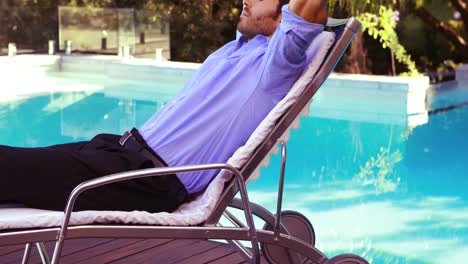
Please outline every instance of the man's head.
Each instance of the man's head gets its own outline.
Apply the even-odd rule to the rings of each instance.
[[[289,0],[243,0],[244,9],[240,18],[237,28],[242,35],[248,39],[251,39],[257,35],[263,35],[268,37],[272,36],[281,20],[281,7],[285,4],[289,3]]]

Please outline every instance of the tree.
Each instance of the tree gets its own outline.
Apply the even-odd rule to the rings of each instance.
[[[455,48],[462,56],[464,61],[468,61],[468,38],[466,34],[468,33],[468,4],[466,0],[440,0],[445,2],[447,9],[454,11],[454,18],[445,18],[437,17],[428,10],[427,7],[431,2],[439,0],[376,0],[371,1],[351,0],[330,0],[330,5],[333,9],[336,5],[349,10],[355,15],[367,11],[375,13],[377,12],[380,6],[384,5],[390,7],[401,9],[408,9],[413,12],[425,23],[442,34]]]
[[[145,9],[152,10],[165,14],[169,17],[171,28],[170,36],[171,40],[171,59],[179,61],[188,61],[201,62],[214,51],[229,41],[235,39],[236,26],[242,5],[242,1],[204,0],[195,1],[191,0],[148,0],[145,5]]]
[[[427,24],[444,35],[456,48],[463,56],[464,60],[468,59],[468,48],[467,41],[468,39],[466,35],[468,31],[468,3],[464,0],[449,0],[447,4],[455,10],[454,15],[455,13],[456,19],[461,22],[452,21],[448,23],[442,21],[438,19],[434,16],[422,5],[416,6],[416,14]]]
[[[153,20],[163,23],[170,22],[171,52],[172,60],[201,62],[210,54],[222,45],[235,38],[236,26],[242,5],[242,1],[204,0],[195,1],[191,0],[20,0],[11,2],[5,7],[0,6],[0,42],[15,42],[23,49],[25,48],[39,50],[47,48],[47,39],[58,39],[58,30],[57,9],[58,5],[67,6],[92,7],[125,8],[146,9],[150,14],[153,10],[157,17]]]

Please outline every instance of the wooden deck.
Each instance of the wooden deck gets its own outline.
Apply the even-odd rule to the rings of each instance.
[[[87,238],[85,239],[74,239],[66,241],[62,254],[61,263],[159,263],[163,263],[167,264],[176,263],[180,264],[205,263],[217,264],[222,263],[236,264],[237,263],[247,263],[243,257],[233,248],[229,245],[205,240],[185,240],[163,239],[111,239]],[[23,254],[24,245],[14,245],[12,246],[0,247],[0,264],[21,263]],[[28,263],[41,264],[39,256],[35,247],[32,247],[30,258]],[[52,242],[45,243],[50,257],[52,254],[54,243]],[[263,258],[261,263],[267,263]]]

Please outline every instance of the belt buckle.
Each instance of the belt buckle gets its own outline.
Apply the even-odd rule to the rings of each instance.
[[[123,135],[119,140],[119,144],[122,146],[124,146],[127,141],[133,136],[129,131],[126,131]]]

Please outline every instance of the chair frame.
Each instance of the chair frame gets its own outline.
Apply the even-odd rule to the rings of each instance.
[[[228,164],[214,164],[191,166],[160,168],[155,168],[119,173],[98,178],[80,184],[73,190],[67,202],[61,227],[23,230],[9,230],[0,232],[0,246],[18,244],[26,244],[24,254],[23,263],[27,262],[32,245],[35,242],[43,263],[59,263],[63,246],[66,239],[99,237],[104,238],[128,238],[219,239],[226,240],[236,247],[247,259],[248,263],[260,263],[260,254],[259,243],[273,244],[287,249],[293,253],[288,253],[292,263],[298,263],[298,254],[311,259],[316,263],[367,263],[364,259],[350,254],[346,254],[330,259],[312,245],[289,235],[286,229],[281,223],[280,215],[282,203],[284,172],[286,161],[286,143],[279,141],[281,137],[311,99],[332,71],[354,37],[361,29],[361,23],[354,18],[343,20],[329,19],[327,25],[329,29],[338,32],[334,45],[329,52],[319,70],[298,101],[281,117],[265,140],[259,145],[244,166],[239,170]],[[93,225],[69,226],[69,221],[74,204],[78,196],[85,191],[94,188],[107,184],[126,180],[192,171],[217,170],[222,170],[230,171],[234,176],[232,180],[227,183],[213,211],[205,222],[197,226],[159,226],[137,225]],[[261,206],[249,201],[245,183],[274,146],[281,142],[282,152],[282,158],[279,185],[277,211],[276,216]],[[273,227],[273,231],[257,230],[254,224],[253,215],[257,216]],[[244,210],[246,226],[227,210],[228,207]],[[56,241],[55,248],[50,262],[42,242],[44,241]],[[224,214],[236,227],[221,227],[219,221]],[[247,248],[237,241],[251,241],[251,249]],[[235,198],[236,193],[240,193],[240,199]]]

